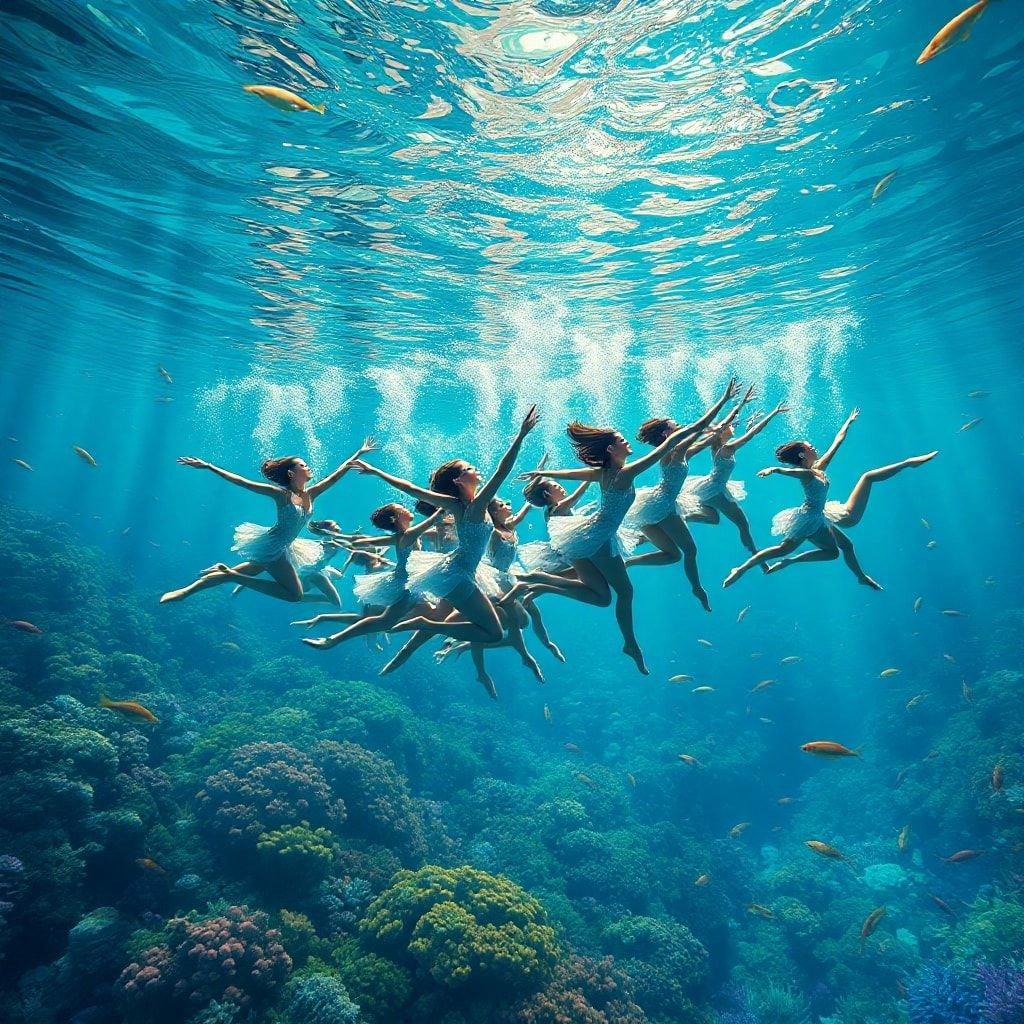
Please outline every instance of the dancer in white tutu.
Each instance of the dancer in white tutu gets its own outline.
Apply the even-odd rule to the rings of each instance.
[[[656,550],[628,557],[625,562],[627,568],[646,565],[665,565],[683,561],[684,570],[693,592],[707,612],[711,611],[708,595],[700,582],[696,558],[696,546],[685,522],[685,513],[699,514],[701,502],[694,495],[682,493],[688,470],[688,458],[693,446],[681,444],[663,456],[659,464],[662,478],[658,484],[638,489],[636,498],[624,521],[625,528],[641,532],[655,546]],[[641,425],[636,439],[655,448],[680,427],[672,418],[651,418]],[[687,427],[688,431],[699,432],[705,428],[737,390],[736,381],[731,379],[722,397],[699,419]]]
[[[349,613],[326,613],[292,624],[312,627],[324,621],[342,621],[351,623],[347,628],[323,638],[302,638],[302,642],[316,648],[329,649],[346,640],[385,631],[413,611],[430,615],[432,607],[429,601],[418,601],[408,589],[408,561],[411,554],[418,549],[420,537],[434,526],[442,511],[438,509],[420,523],[413,525],[414,514],[401,504],[391,503],[375,510],[370,517],[374,526],[388,532],[382,536],[363,536],[352,539],[350,543],[358,549],[395,547],[395,561],[390,567],[367,573],[355,579],[352,593],[364,610],[363,614]]]
[[[752,536],[748,520],[739,503],[747,497],[744,483],[730,479],[736,467],[736,452],[760,433],[778,415],[789,410],[782,403],[768,414],[755,420],[741,436],[735,437],[734,421],[754,396],[754,388],[750,387],[740,402],[717,424],[710,426],[709,437],[691,447],[690,456],[706,447],[711,447],[712,469],[711,474],[688,478],[680,495],[680,511],[690,522],[718,524],[722,515],[736,526],[743,546],[755,554],[758,548]],[[697,503],[696,510],[693,505],[694,499]]]
[[[374,438],[367,438],[356,452],[326,477],[312,485],[313,473],[302,457],[290,456],[267,460],[260,467],[266,482],[251,480],[194,457],[179,457],[178,464],[209,471],[238,486],[273,499],[277,506],[277,521],[271,528],[245,522],[236,528],[234,550],[243,561],[234,566],[219,563],[207,570],[196,580],[185,587],[165,593],[161,598],[161,603],[181,600],[196,592],[231,582],[281,600],[296,602],[303,600],[304,589],[299,570],[302,558],[295,555],[294,543],[312,516],[314,501],[342,478],[361,456],[376,449]],[[258,578],[264,571],[271,579]]]
[[[864,514],[873,483],[888,479],[907,469],[925,464],[939,454],[935,451],[863,473],[846,502],[828,501],[829,480],[825,471],[845,439],[850,427],[860,413],[855,408],[841,427],[829,448],[821,456],[807,440],[793,441],[779,447],[775,456],[787,467],[769,467],[758,472],[759,477],[780,474],[797,478],[804,490],[804,502],[799,506],[781,511],[773,518],[772,532],[783,539],[777,544],[758,552],[744,563],[730,572],[723,584],[727,588],[755,565],[768,564],[769,572],[775,572],[798,563],[834,560],[842,554],[847,565],[862,584],[881,591],[880,585],[862,570],[852,543],[839,527],[856,525]],[[793,556],[788,555],[807,540],[816,548]],[[767,564],[776,557],[781,561]]]
[[[548,523],[552,546],[573,566],[577,577],[571,578],[538,572],[526,574],[506,596],[506,602],[522,595],[536,596],[542,593],[555,593],[586,603],[606,607],[611,603],[611,593],[615,593],[615,614],[624,642],[623,650],[643,674],[649,674],[633,626],[633,589],[624,562],[637,538],[629,536],[620,528],[635,498],[634,479],[678,445],[692,440],[696,432],[683,428],[674,431],[655,449],[631,463],[626,460],[632,452],[630,444],[620,432],[610,427],[595,427],[575,421],[568,425],[567,434],[584,468],[574,469],[533,471],[523,475],[529,479],[540,477],[594,481],[601,485],[601,502],[597,511],[587,515],[551,517]]]
[[[578,508],[578,503],[592,483],[586,479],[570,494],[558,481],[545,476],[534,476],[524,485],[523,496],[529,504],[544,510],[545,525],[552,517],[571,516],[584,510]],[[563,574],[572,577],[576,575],[569,561],[551,544],[550,535],[548,540],[530,541],[517,547],[517,560],[519,576],[538,571],[551,574]]]
[[[516,435],[490,478],[484,483],[478,468],[459,458],[445,463],[433,472],[428,489],[394,476],[360,461],[354,464],[358,471],[375,475],[418,500],[424,500],[453,514],[459,543],[456,550],[447,554],[436,552],[412,552],[408,565],[408,587],[413,594],[423,599],[436,594],[442,622],[418,614],[396,624],[392,632],[415,630],[414,635],[384,668],[382,674],[392,671],[404,662],[433,635],[444,634],[456,639],[489,643],[502,640],[502,626],[490,598],[499,595],[498,571],[482,561],[493,528],[487,516],[487,507],[513,468],[524,440],[537,423],[537,411],[534,405],[524,418]]]
[[[433,525],[420,538],[421,546],[424,550],[448,553],[453,552],[458,545],[454,527],[454,517],[451,513],[442,510],[440,518],[434,520]],[[430,516],[437,510],[428,501],[420,500],[413,505],[416,511],[425,517]]]

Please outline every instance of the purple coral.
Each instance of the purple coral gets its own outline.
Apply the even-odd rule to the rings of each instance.
[[[928,964],[919,973],[908,990],[908,1015],[910,1024],[981,1024],[982,1019],[979,1015],[979,997],[978,986],[974,978],[953,966],[934,964]]]
[[[1007,960],[998,965],[982,964],[977,969],[977,977],[982,987],[981,1010],[981,1020],[988,1024],[1021,1024],[1024,1020],[1024,963]]]
[[[179,1016],[178,1009],[194,1012],[214,1000],[231,1003],[245,1008],[268,999],[286,980],[291,968],[291,960],[280,941],[280,932],[268,928],[266,915],[235,906],[227,909],[223,915],[202,919],[175,918],[168,922],[166,942],[146,950],[123,970],[115,986],[115,990],[128,1016],[133,1019],[150,1020]]]

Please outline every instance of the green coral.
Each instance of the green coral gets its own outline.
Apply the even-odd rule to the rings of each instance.
[[[965,959],[983,959],[995,963],[1006,957],[1017,956],[1024,947],[1024,902],[1015,898],[1001,896],[976,903],[953,937],[952,946],[955,953]]]
[[[358,941],[349,939],[335,947],[332,957],[339,975],[350,995],[359,1005],[368,1019],[378,1024],[391,1024],[410,1000],[413,992],[412,976],[407,969],[371,951],[366,950]]]
[[[257,840],[257,850],[262,860],[264,869],[271,878],[276,878],[282,886],[290,889],[307,888],[323,880],[330,873],[335,857],[334,837],[330,830],[324,827],[314,828],[304,821],[296,825],[283,827],[262,833]]]
[[[445,868],[430,866],[414,871],[398,871],[390,887],[370,905],[362,925],[363,934],[382,949],[404,957],[428,972],[437,984],[447,988],[480,990],[518,990],[543,983],[558,959],[559,949],[554,931],[541,904],[510,880],[467,867]]]

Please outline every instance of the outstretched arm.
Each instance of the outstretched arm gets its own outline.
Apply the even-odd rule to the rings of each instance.
[[[850,427],[859,415],[859,408],[854,408],[838,431],[832,443],[823,455],[821,455],[816,464],[819,469],[826,469],[845,440]]]
[[[256,481],[248,479],[205,461],[194,457],[181,457],[177,460],[179,464],[193,468],[209,470],[227,481],[251,491],[278,499],[284,494],[285,489],[275,484],[268,482]]]
[[[396,543],[396,539],[394,535],[389,534],[387,535],[371,536],[365,535],[354,537],[348,540],[345,545],[350,550],[359,550],[366,548],[389,546]]]
[[[520,426],[515,437],[490,478],[481,486],[474,499],[474,505],[485,507],[495,496],[499,488],[505,481],[512,470],[518,457],[523,441],[530,431],[536,426],[538,419],[537,408],[535,404],[529,409]]]
[[[507,525],[509,529],[513,530],[521,523],[528,513],[531,507],[530,502],[524,502],[521,508],[509,518]],[[547,452],[545,452],[534,469],[539,470],[543,470],[547,463],[549,456]]]
[[[460,505],[460,501],[456,498],[425,488],[403,479],[392,475],[372,465],[356,459],[351,465],[358,473],[377,476],[393,487],[417,499],[425,500],[436,507],[451,511],[455,511]]]
[[[630,481],[645,470],[659,461],[664,455],[673,450],[678,446],[687,443],[695,437],[699,431],[691,426],[685,426],[679,428],[671,434],[658,446],[631,463],[624,464],[619,475]]]
[[[585,481],[576,488],[576,489],[555,505],[552,510],[552,514],[563,514],[575,507],[590,485],[590,481]]]
[[[687,425],[686,429],[698,432],[704,429],[714,418],[720,411],[727,401],[735,395],[738,389],[738,385],[735,378],[731,378],[723,394],[718,401],[713,404],[700,418]]]
[[[798,467],[785,467],[773,466],[758,471],[757,476],[763,478],[772,475],[782,475],[802,479],[808,479],[814,477],[814,473],[811,470]]]
[[[307,489],[312,499],[316,498],[331,487],[341,479],[361,456],[377,448],[377,441],[372,437],[366,437],[355,453],[347,459],[331,473],[311,486]]]
[[[740,448],[759,434],[778,415],[789,412],[789,407],[784,403],[780,403],[769,413],[754,422],[744,434],[728,443],[726,447],[734,451]]]
[[[403,536],[402,539],[410,544],[415,543],[422,535],[435,527],[439,520],[443,515],[443,510],[439,508],[428,516],[424,518],[418,523],[408,529]]]
[[[532,480],[538,477],[544,477],[552,479],[573,480],[583,480],[591,482],[599,479],[602,471],[600,467],[588,467],[548,470],[532,470],[519,474],[519,480]]]

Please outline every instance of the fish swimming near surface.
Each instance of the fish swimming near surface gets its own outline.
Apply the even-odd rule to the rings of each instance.
[[[926,519],[922,517],[920,521],[923,527],[930,530],[931,528],[930,522]]]
[[[682,673],[671,676],[668,681],[670,683],[683,683],[692,681],[694,677],[691,675]]]
[[[871,197],[872,202],[877,201],[886,190],[887,190],[898,173],[894,170],[883,176],[876,184],[873,189]]]
[[[162,396],[157,396],[154,401],[159,404],[170,404],[173,402],[173,398],[169,396],[164,395]]]
[[[926,548],[930,550],[934,549],[938,547],[938,542],[935,540],[931,540],[926,544]]]
[[[703,887],[708,885],[712,879],[709,873],[702,873],[694,881],[694,887]]]
[[[713,644],[709,640],[703,639],[698,639],[697,642],[698,644],[707,648],[712,648]]]
[[[239,644],[233,641],[225,641],[220,644],[221,649],[233,652],[241,652],[242,648]]]
[[[299,112],[314,111],[322,115],[327,111],[325,104],[315,105],[293,92],[282,87],[253,84],[242,86],[245,91],[258,97],[277,109],[290,112]]]
[[[959,432],[966,432],[973,429],[983,422],[983,417],[978,417],[970,420],[965,423],[959,428]]]
[[[128,716],[136,717],[151,723],[156,723],[160,720],[146,707],[136,701],[112,701],[105,695],[101,695],[99,702],[99,707],[119,712]]]
[[[886,912],[886,908],[882,906],[872,910],[863,923],[860,935],[861,948],[863,949],[864,944],[867,939],[876,929],[879,922]]]
[[[928,43],[915,62],[919,65],[929,61],[955,44],[969,39],[974,26],[987,7],[990,0],[981,0],[961,12],[942,27]]]
[[[769,908],[757,903],[750,903],[746,905],[749,913],[762,917],[767,920],[771,920],[775,918],[774,912]]]
[[[98,463],[91,453],[79,446],[73,444],[72,449],[78,457],[92,467],[98,467]]]
[[[788,796],[783,796],[778,799],[777,802],[779,806],[787,806],[795,802],[795,798]]]
[[[12,461],[21,468],[34,473],[34,469],[26,460],[19,458],[12,458]]]
[[[737,616],[736,622],[739,623],[743,621],[749,611],[751,606],[744,606],[739,612]]]
[[[882,670],[879,674],[880,678],[889,678],[899,674],[901,670],[899,668],[891,667]]]
[[[838,742],[825,740],[811,741],[802,745],[801,749],[805,752],[819,756],[832,757],[861,757],[860,748],[851,749]]]
[[[711,693],[715,692],[715,688],[707,685],[702,685],[704,686],[699,686],[693,689],[692,693],[697,694],[704,694]]]
[[[43,635],[43,630],[35,624],[26,620],[13,620],[8,624],[13,628],[22,632],[34,635]]]
[[[154,860],[148,857],[136,859],[135,863],[139,867],[157,874],[163,875],[167,874],[166,870]]]
[[[951,854],[949,857],[939,857],[945,863],[961,863],[975,859],[983,855],[986,852],[982,850],[964,849]]]
[[[173,383],[173,378],[166,368],[161,365],[157,365],[157,369],[161,377],[168,383]]]
[[[948,903],[936,895],[929,893],[929,897],[935,904],[939,908],[950,917],[956,917],[955,913]]]
[[[985,390],[975,390],[968,393],[966,397],[973,399],[983,398],[988,396],[989,392]]]
[[[964,613],[958,610],[954,609],[941,609],[941,614],[947,617],[964,617]]]
[[[950,663],[955,664],[956,660],[953,656],[945,652],[942,656],[944,660],[948,661]]]
[[[991,787],[994,793],[1002,790],[1004,773],[1002,764],[998,763],[993,768],[991,776]]]
[[[918,705],[927,697],[927,693],[922,692],[922,693],[916,695],[909,700],[906,705],[906,710],[910,710]]]
[[[801,656],[792,655],[785,657],[780,660],[780,665],[790,665],[798,663],[803,660]]]

